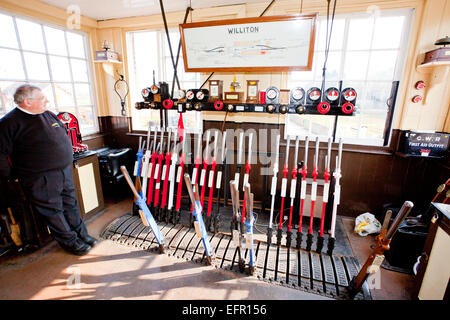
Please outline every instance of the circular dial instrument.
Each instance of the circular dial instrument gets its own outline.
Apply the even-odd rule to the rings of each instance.
[[[141,91],[142,97],[147,98],[149,96],[150,90],[149,92],[148,88],[146,88]]]
[[[196,98],[199,100],[203,100],[205,96],[204,92],[202,91],[198,91],[196,94]]]
[[[356,92],[355,90],[351,88],[348,88],[344,90],[344,99],[347,101],[351,102],[355,100],[356,98]]]
[[[275,99],[277,95],[277,91],[274,89],[269,89],[266,94],[267,98],[271,99]]]
[[[155,85],[154,84],[151,88],[151,92],[154,94],[157,94],[159,90],[159,88]]]
[[[310,100],[315,101],[319,100],[320,98],[320,90],[316,89],[315,89],[311,91],[310,90],[309,96]]]
[[[177,98],[180,99],[184,99],[186,95],[185,91],[183,90],[177,90]]]
[[[193,99],[195,95],[194,95],[193,91],[189,90],[188,92],[187,90],[186,96],[188,100],[192,100]]]
[[[338,90],[334,88],[327,89],[326,96],[328,100],[333,102],[337,100],[339,98],[339,94]]]
[[[304,94],[302,89],[299,88],[297,88],[293,90],[292,94],[292,98],[296,100],[300,100],[302,99]]]

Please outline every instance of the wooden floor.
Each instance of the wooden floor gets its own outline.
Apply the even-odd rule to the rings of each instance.
[[[413,289],[414,281],[413,275],[396,272],[380,268],[379,289],[370,289],[373,300],[413,300],[414,298],[411,293]],[[355,257],[356,257],[362,266],[371,252],[370,246],[376,244],[375,236],[370,235],[363,237],[354,232],[354,219],[348,218],[344,218],[342,219],[347,236],[348,237]],[[375,282],[373,286],[377,286]]]
[[[189,264],[180,265],[174,258],[145,253],[118,245],[108,240],[103,240],[86,256],[78,257],[67,254],[54,242],[31,254],[7,258],[0,263],[0,299],[192,299],[271,299],[274,294],[281,299],[326,299],[325,297],[268,284],[246,277],[235,277],[216,270],[207,270],[208,267],[193,267]],[[410,300],[413,283],[413,276],[386,270],[381,268],[379,282],[374,284],[380,288],[370,290],[373,300]],[[132,204],[131,200],[126,199],[116,203],[106,199],[106,209],[86,222],[90,234],[98,238],[100,234],[111,221],[130,211]],[[370,252],[370,246],[375,243],[374,236],[362,237],[353,232],[354,219],[342,218],[343,224],[354,255],[362,265]],[[81,269],[82,288],[68,290],[66,280],[72,271],[72,265]],[[174,282],[162,280],[174,274]]]

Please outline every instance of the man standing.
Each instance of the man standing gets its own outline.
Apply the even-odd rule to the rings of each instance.
[[[48,101],[40,88],[29,85],[22,85],[15,91],[14,98],[17,107],[0,119],[0,177],[7,178],[13,175],[18,177],[26,195],[35,209],[45,220],[53,236],[62,248],[71,253],[78,255],[85,255],[98,241],[94,238],[89,236],[79,213],[73,185],[71,164],[73,160],[73,149],[65,128],[54,113],[45,109]]]

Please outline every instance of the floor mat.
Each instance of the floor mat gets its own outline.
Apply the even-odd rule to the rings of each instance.
[[[343,255],[335,252],[331,257],[325,253],[319,253],[302,249],[295,249],[295,241],[292,247],[287,247],[284,242],[278,247],[274,241],[269,246],[263,236],[255,234],[256,258],[256,267],[254,275],[259,280],[337,299],[348,299],[346,287],[352,278],[358,273],[360,266],[356,258],[351,255]],[[159,252],[159,247],[150,228],[142,224],[139,216],[128,213],[118,218],[109,224],[101,234],[102,238],[111,240],[119,244],[130,246],[153,252]],[[159,227],[166,240],[165,254],[181,259],[201,264],[207,264],[201,239],[197,236],[194,229],[186,226],[181,218],[181,224],[174,225],[166,222],[158,222]],[[231,238],[231,234],[220,228],[217,233],[208,233],[214,255],[212,266],[216,268],[233,272],[240,272],[238,266],[237,248]],[[366,283],[362,291],[354,298],[360,300],[372,299]],[[243,255],[246,260],[246,272],[248,272],[248,265],[249,259],[248,250],[243,250]],[[341,244],[335,248],[342,248]]]

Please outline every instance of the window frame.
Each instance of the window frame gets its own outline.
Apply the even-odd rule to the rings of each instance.
[[[0,8],[0,13],[12,17],[17,44],[17,48],[13,48],[0,46],[0,49],[19,51],[24,75],[24,79],[12,79],[0,77],[0,81],[21,82],[31,84],[50,84],[52,88],[54,107],[59,109],[56,97],[56,91],[55,84],[59,84],[70,85],[73,93],[73,105],[69,106],[74,108],[77,114],[75,115],[79,120],[79,107],[91,107],[94,126],[85,127],[80,131],[83,137],[94,134],[99,133],[99,127],[96,100],[94,93],[95,88],[92,67],[90,62],[92,59],[89,48],[88,35],[86,32],[79,30],[73,30],[60,25],[4,10]],[[40,25],[44,48],[44,52],[40,52],[32,50],[23,49],[18,27],[16,19],[28,21]],[[49,74],[49,80],[44,80],[30,79],[28,73],[25,61],[24,53],[32,53],[44,55],[47,63],[47,67]],[[65,48],[68,55],[49,53],[48,49],[48,45],[44,28],[47,27],[64,31]],[[70,81],[57,81],[53,80],[52,67],[50,61],[50,57],[67,58],[70,76]],[[82,58],[70,55],[67,35],[67,31],[82,36],[85,58]],[[86,62],[87,77],[87,81],[75,81],[73,76],[72,67],[72,59]],[[76,98],[76,84],[84,84],[89,86],[89,94],[91,105],[79,105]],[[1,119],[8,111],[6,113],[0,116]],[[53,113],[54,111],[49,109]]]
[[[135,70],[137,69],[135,55],[134,34],[148,32],[156,32],[157,52],[157,64],[158,68],[155,72],[155,78],[161,81],[166,81],[169,85],[169,92],[172,92],[172,81],[176,88],[177,86],[176,81],[173,82],[173,65],[171,59],[170,52],[165,48],[168,47],[167,36],[164,29],[160,28],[153,29],[125,30],[124,29],[127,49],[127,57],[128,73],[130,81],[130,92],[135,89],[139,91],[144,88],[134,88],[133,81],[136,81]],[[135,133],[146,132],[148,128],[138,128],[133,124],[133,120],[136,116],[135,112],[144,111],[142,110],[137,111],[134,107],[131,111],[131,132]],[[195,74],[196,79],[193,81],[190,80],[184,81],[179,78],[181,89],[187,90],[183,84],[184,83],[195,83],[198,88],[201,84],[201,73],[197,72]],[[182,68],[184,71],[184,66],[182,53],[180,50],[180,59],[179,57],[177,68]],[[186,133],[198,133],[198,128],[185,128]],[[133,101],[132,95],[130,95],[130,105],[134,106],[135,102],[142,101],[141,96],[138,96],[137,101]],[[196,122],[200,122],[203,123],[203,117],[195,113]],[[168,33],[179,32],[177,28],[170,28]],[[149,112],[160,112],[160,110],[145,110]],[[172,79],[164,80],[165,77],[172,77]],[[150,86],[153,80],[151,78],[149,85]],[[171,38],[171,44],[173,45],[173,38]],[[174,59],[176,59],[176,52],[172,52],[175,54]],[[131,51],[128,45],[132,45]],[[177,71],[177,77],[181,74]],[[170,117],[169,113],[167,113],[167,117]],[[164,74],[169,70],[168,74]],[[129,67],[132,66],[133,70]],[[133,72],[132,76],[129,75]]]
[[[347,52],[369,52],[368,65],[366,69],[366,73],[363,80],[347,80],[343,82],[345,87],[345,82],[362,82],[366,87],[368,83],[391,83],[388,99],[391,98],[397,102],[399,93],[397,88],[396,96],[390,96],[395,83],[405,77],[405,73],[407,53],[412,30],[415,13],[415,8],[400,8],[402,9],[382,10],[378,15],[368,12],[355,12],[336,15],[335,18],[341,18],[345,19],[342,48],[328,51],[331,52],[341,52],[338,74],[338,78],[342,80],[344,75],[344,66]],[[373,42],[375,33],[373,29],[370,42],[368,49],[347,49],[350,21],[361,17],[372,18],[372,28],[376,22],[376,18],[383,17],[392,17],[394,16],[403,16],[405,20],[398,47],[389,49],[373,49]],[[341,137],[337,136],[339,116],[334,116],[334,120],[332,126],[329,131],[332,131],[333,142],[337,143],[342,138],[343,143],[357,145],[375,147],[388,147],[391,141],[393,127],[388,125],[392,122],[394,117],[396,104],[390,107],[386,104],[386,110],[382,112],[376,109],[366,109],[365,112],[359,112],[359,115],[373,113],[377,111],[386,115],[383,131],[383,136],[379,138]],[[373,52],[380,51],[395,51],[397,52],[397,59],[394,68],[392,80],[369,80],[368,75],[371,56]],[[288,87],[294,87],[290,83],[307,82],[317,85],[318,81],[322,82],[322,75],[316,79],[316,70],[312,69],[312,79],[302,80],[292,80],[292,72],[287,73],[287,79]],[[319,42],[315,41],[315,48],[314,56],[317,57],[324,54],[324,48],[319,49]],[[300,137],[311,136],[311,120],[307,134],[301,134]],[[320,16],[317,23],[326,23],[326,17]],[[326,141],[329,137],[324,135],[319,135],[320,141]],[[288,134],[287,118],[286,118],[284,134]],[[359,133],[362,127],[360,125],[357,132]],[[330,82],[327,78],[325,82]],[[319,32],[317,32],[317,37],[319,36]],[[340,83],[338,80],[336,86]]]

